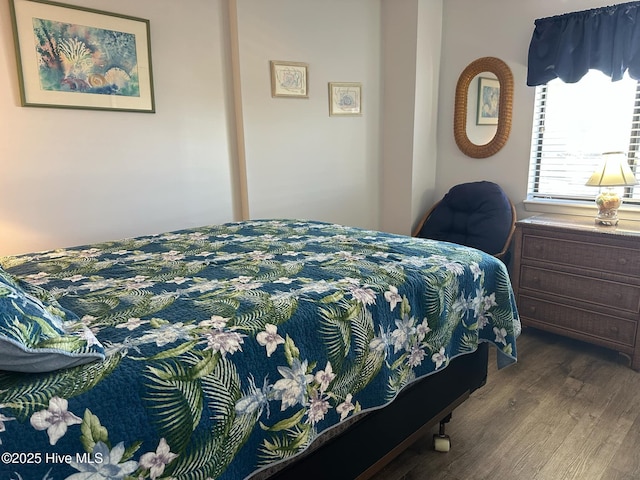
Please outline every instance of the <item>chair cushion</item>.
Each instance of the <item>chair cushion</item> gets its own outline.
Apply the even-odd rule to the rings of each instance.
[[[417,236],[427,238],[451,242],[473,247],[493,255],[498,253],[503,249],[512,225],[512,213],[511,204],[508,197],[499,185],[486,181],[480,181],[457,185],[451,188],[434,209],[426,220]]]

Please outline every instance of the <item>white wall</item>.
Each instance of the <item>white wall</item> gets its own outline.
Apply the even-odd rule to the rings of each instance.
[[[0,154],[0,255],[73,245],[239,219],[247,206],[250,217],[308,218],[379,229],[381,153],[381,0],[191,0],[187,2],[172,0],[74,0],[82,6],[150,19],[154,82],[157,113],[151,114],[21,107],[8,3],[0,3],[0,63],[5,67],[0,78]],[[303,61],[309,63],[309,99],[271,98],[269,60]],[[363,115],[359,117],[328,117],[328,85],[330,81],[361,82],[363,86]],[[235,120],[233,65],[239,65],[242,121]],[[238,157],[246,159],[247,202],[243,204],[243,178]],[[228,20],[237,9],[238,43]],[[238,146],[236,134],[245,139]]]
[[[237,46],[244,121],[240,126],[246,158],[249,213],[251,217],[311,218],[408,234],[424,209],[456,183],[488,178],[501,184],[521,210],[526,188],[534,90],[525,84],[528,45],[535,18],[605,5],[602,0],[309,0],[73,0],[83,6],[147,18],[151,21],[153,68],[157,113],[151,114],[21,107],[8,2],[0,2],[0,213],[0,255],[72,245],[239,219],[241,173],[237,167],[236,124],[233,105],[232,56],[228,3],[237,4],[239,40]],[[459,75],[470,62],[481,56],[499,56],[513,69],[515,83],[513,127],[505,148],[489,159],[470,159],[457,150],[452,133],[455,86]],[[271,98],[269,64],[271,59],[301,61],[309,63],[309,100]],[[329,117],[327,89],[329,81],[354,81],[363,83],[363,117]]]
[[[502,185],[518,209],[518,216],[522,218],[533,213],[524,211],[522,202],[526,197],[531,133],[533,114],[534,88],[526,86],[526,71],[528,48],[534,26],[534,19],[603,6],[611,4],[602,0],[445,0],[444,4],[442,58],[439,97],[437,186],[437,197],[441,196],[453,185],[467,181],[490,180]],[[466,66],[478,57],[495,56],[506,62],[513,72],[515,85],[512,128],[510,136],[504,148],[495,155],[485,159],[475,159],[467,157],[457,149],[453,136],[453,119],[455,90],[457,79]]]
[[[368,0],[238,0],[239,48],[249,204],[251,218],[303,218],[328,221],[370,228],[378,227],[380,147],[380,2]],[[303,62],[308,64],[308,99],[271,97],[269,60]],[[362,82],[362,117],[329,117],[328,82]]]
[[[395,233],[408,233],[411,225],[412,178],[415,125],[416,91],[416,68],[419,0],[385,0],[383,4],[383,76],[384,92],[382,101],[383,109],[382,151],[384,160],[381,167],[381,229]]]
[[[417,220],[434,199],[435,173],[438,149],[436,139],[438,107],[438,82],[440,67],[442,0],[383,0],[383,89],[382,144],[383,157],[381,185],[381,210],[380,229],[401,234],[410,234]]]
[[[438,100],[441,51],[443,0],[421,0],[418,15],[417,50],[416,67],[416,94],[412,180],[411,227],[411,232],[435,200],[437,158],[438,160],[437,131],[439,105]]]
[[[229,89],[223,0],[189,0],[189,7],[172,0],[87,0],[80,2],[84,6],[150,19],[153,66],[157,114],[20,107],[16,64],[8,2],[0,2],[0,209],[0,254],[17,253],[104,240],[231,220],[233,216],[229,138]]]

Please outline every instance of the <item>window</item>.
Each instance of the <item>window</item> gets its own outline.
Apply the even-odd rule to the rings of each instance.
[[[584,185],[599,163],[603,152],[616,151],[628,152],[632,170],[639,179],[640,168],[635,168],[640,156],[640,83],[627,77],[615,82],[597,70],[592,70],[578,82],[569,84],[555,78],[547,84],[536,87],[528,192],[529,199],[542,198],[562,200],[576,200],[593,201],[598,192],[597,188]],[[640,184],[633,187],[625,187],[624,202],[640,204]]]

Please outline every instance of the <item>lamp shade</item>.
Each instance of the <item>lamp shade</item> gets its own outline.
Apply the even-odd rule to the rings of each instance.
[[[627,161],[627,155],[623,152],[607,152],[602,154],[604,161],[602,165],[593,173],[586,183],[587,186],[626,186],[635,185],[637,182],[635,175],[632,171]]]

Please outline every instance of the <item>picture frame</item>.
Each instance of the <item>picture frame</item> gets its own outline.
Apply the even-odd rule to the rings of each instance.
[[[497,125],[499,117],[500,84],[498,78],[478,77],[478,89],[477,112],[476,125]]]
[[[357,82],[329,82],[329,116],[358,116],[362,115],[362,84]]]
[[[274,97],[308,98],[308,64],[303,62],[275,61],[270,61],[271,79],[271,93],[273,98]]]
[[[10,5],[17,60],[21,105],[25,106],[155,113],[149,20],[120,14],[43,0],[11,0]]]

